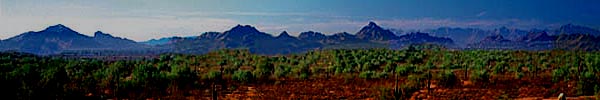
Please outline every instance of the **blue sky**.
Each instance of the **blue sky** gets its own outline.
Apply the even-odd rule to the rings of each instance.
[[[238,24],[247,24],[255,26],[262,31],[276,35],[283,31],[287,31],[294,36],[304,31],[318,31],[328,34],[343,32],[354,33],[370,21],[374,21],[386,28],[393,28],[407,30],[415,30],[442,27],[466,27],[490,29],[503,26],[526,29],[533,28],[551,28],[570,23],[600,28],[600,9],[598,0],[0,0],[0,39],[5,39],[29,31],[39,31],[50,25],[64,24],[83,34],[91,35],[98,30],[118,36],[140,41],[156,38],[172,36],[193,36],[208,31],[222,32]]]

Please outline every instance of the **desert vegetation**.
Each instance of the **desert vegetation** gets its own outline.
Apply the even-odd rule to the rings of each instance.
[[[151,98],[182,99],[236,98],[283,99],[295,98],[306,99],[410,99],[438,98],[455,99],[491,99],[532,97],[549,98],[564,92],[567,96],[592,96],[600,94],[600,52],[558,51],[550,51],[467,50],[457,51],[438,48],[411,47],[401,50],[379,49],[353,49],[319,50],[299,54],[281,55],[263,55],[251,54],[248,50],[240,49],[220,50],[200,55],[164,54],[152,59],[127,60],[71,59],[48,56],[38,56],[20,53],[0,53],[0,85],[2,97],[13,99],[50,99],[98,98],[102,99],[117,98],[144,99]]]

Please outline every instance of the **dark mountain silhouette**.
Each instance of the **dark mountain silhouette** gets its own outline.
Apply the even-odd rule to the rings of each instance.
[[[321,41],[326,39],[327,37],[323,34],[319,32],[309,31],[307,32],[301,32],[299,36],[298,37],[299,39],[309,41]]]
[[[2,50],[13,50],[30,53],[41,54],[51,54],[58,53],[62,50],[69,49],[79,49],[92,48],[96,48],[102,44],[96,41],[91,37],[80,34],[65,26],[60,24],[51,26],[42,31],[36,32],[27,32],[11,38],[3,40]]]
[[[94,33],[94,35],[93,39],[96,41],[97,41],[104,46],[109,49],[129,49],[134,48],[132,49],[145,47],[145,45],[142,45],[132,40],[130,40],[125,38],[115,37],[109,34],[101,32],[102,31],[98,31]]]
[[[343,33],[338,33],[328,36],[327,37],[325,42],[329,44],[336,44],[347,43],[351,43],[368,42],[363,40],[362,40],[357,37],[357,36],[350,34],[346,32],[341,32]]]
[[[96,32],[94,37],[90,37],[79,33],[61,24],[51,26],[42,31],[34,32],[27,32],[11,38],[2,41],[1,50],[12,50],[43,55],[52,54],[56,54],[66,50],[102,50],[125,49],[140,49],[141,47],[145,47],[145,45],[138,44],[137,42],[130,40],[111,36],[111,35],[100,32]]]
[[[285,31],[283,31],[283,32],[279,34],[280,35],[275,38],[282,41],[299,41],[299,39],[295,37],[291,36]]]
[[[321,45],[311,41],[305,40],[301,40],[298,38],[290,36],[285,30],[280,36],[274,37],[272,35],[261,32],[249,25],[237,25],[231,29],[222,33],[214,32],[208,32],[201,35],[196,39],[186,39],[186,40],[167,45],[163,45],[162,47],[169,48],[165,50],[173,50],[173,52],[182,53],[205,53],[209,51],[226,48],[243,49],[248,49],[250,52],[264,54],[283,54],[296,53],[313,49]]]
[[[361,30],[356,33],[356,35],[359,39],[377,41],[384,41],[396,39],[398,38],[392,31],[384,29],[379,26],[375,23],[370,21],[368,25],[363,27]]]
[[[232,48],[247,47],[245,48],[251,47],[263,45],[271,45],[267,43],[270,43],[276,39],[272,36],[272,35],[258,31],[256,28],[249,25],[238,25],[229,30],[230,31],[225,31],[220,37],[219,35],[219,40],[220,40],[225,44],[227,48]]]
[[[214,32],[201,34],[198,39],[186,39],[183,41],[162,46],[170,49],[171,49],[175,52],[184,53],[204,53],[208,51],[226,48],[238,48],[249,49],[249,52],[265,54],[279,54],[298,53],[316,49],[327,49],[332,48],[341,49],[364,48],[389,48],[388,43],[379,38],[374,38],[374,40],[368,40],[371,38],[360,39],[355,35],[344,32],[331,35],[325,35],[319,32],[309,31],[300,33],[298,37],[291,36],[285,31],[278,35],[277,37],[261,32],[253,27],[248,25],[237,25],[231,29],[222,33]],[[447,38],[439,38],[427,35],[422,36],[410,37],[414,34],[410,34],[405,40],[399,41],[403,44],[422,43],[427,43],[452,44],[452,41]],[[363,34],[370,34],[374,36],[382,36],[390,32],[372,23],[365,27],[365,30],[373,29],[378,31],[363,31]],[[394,39],[401,39],[394,35]]]

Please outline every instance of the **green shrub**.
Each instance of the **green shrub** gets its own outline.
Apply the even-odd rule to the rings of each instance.
[[[515,72],[515,77],[514,75],[515,79],[521,79],[524,75],[524,73],[522,72]]]
[[[299,76],[300,79],[308,79],[309,78],[309,74],[307,73],[301,73]]]
[[[438,83],[439,86],[451,87],[457,84],[458,83],[458,79],[455,74],[451,71],[443,71],[445,72],[441,72],[438,76],[439,80]]]
[[[232,77],[233,80],[241,82],[249,82],[253,80],[254,78],[251,72],[246,70],[239,70],[235,71]]]
[[[238,70],[239,68],[239,66],[225,66],[223,67],[224,69],[224,74],[231,74]]]
[[[278,78],[284,77],[288,75],[291,71],[291,67],[285,66],[286,65],[281,65],[277,67],[276,66],[274,73],[275,77]]]
[[[507,63],[503,61],[497,63],[496,64],[493,68],[493,72],[491,73],[496,74],[505,72],[505,68],[508,67],[508,63]]]
[[[292,69],[292,72],[297,75],[298,75],[297,77],[301,79],[307,79],[310,75],[310,67],[309,69],[308,65],[299,65],[301,66],[296,66],[296,67]]]
[[[376,74],[374,78],[388,78],[389,75],[388,72],[380,72]]]
[[[482,71],[476,71],[471,74],[471,81],[478,82],[478,83],[482,83],[489,82],[489,80],[490,76],[488,72],[484,70],[480,70]]]
[[[396,68],[396,73],[400,74],[401,75],[408,75],[409,73],[413,73],[415,69],[414,66],[410,65],[402,65],[397,67]]]
[[[263,79],[264,78],[268,78],[266,77],[270,76],[270,72],[262,69],[257,69],[253,71],[252,70],[252,74],[253,74],[255,78]]]
[[[416,86],[414,87],[420,88],[426,85],[422,84],[425,83],[426,79],[426,77],[423,77],[426,75],[416,75],[412,74],[407,77],[407,81],[406,84],[411,84],[411,86]]]
[[[252,72],[256,79],[257,78],[266,78],[271,75],[272,71],[273,71],[273,67],[271,63],[270,64],[268,60],[259,60],[261,61],[257,62],[256,69]]]
[[[373,79],[376,73],[375,71],[364,71],[360,73],[359,76],[360,78],[369,79]]]
[[[391,65],[391,61],[390,63],[387,63],[383,68],[383,72],[388,72],[392,70],[393,70]]]
[[[206,79],[214,80],[215,79],[220,76],[221,76],[221,75],[220,71],[211,70],[210,72],[209,70],[209,72],[205,74],[203,78]]]
[[[560,80],[566,79],[565,74],[566,76],[567,71],[563,70],[565,69],[558,68],[560,69],[554,69],[552,72],[552,81],[555,82],[562,81]]]

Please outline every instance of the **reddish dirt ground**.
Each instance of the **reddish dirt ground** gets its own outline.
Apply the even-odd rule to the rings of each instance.
[[[391,93],[394,87],[395,79],[380,79],[376,80],[356,79],[334,78],[322,78],[320,79],[309,79],[305,80],[293,79],[281,79],[277,81],[259,83],[245,84],[229,84],[229,88],[225,89],[220,89],[219,98],[230,100],[248,99],[269,100],[294,99],[347,99],[351,100],[360,99],[380,99],[381,92],[378,90],[381,88],[389,88]],[[511,79],[497,79],[485,84],[480,84],[469,81],[462,81],[453,87],[440,87],[432,85],[432,92],[428,93],[426,88],[414,92],[411,99],[455,100],[458,99],[473,99],[477,100],[486,99],[516,99],[531,100],[554,99],[561,93],[565,93],[569,99],[596,99],[592,96],[574,97],[575,92],[573,88],[574,82],[567,82],[551,83],[550,79],[536,78],[535,80],[524,78],[519,80]],[[190,97],[187,99],[210,99],[210,90],[195,94],[199,96]],[[403,84],[405,79],[401,79],[399,83]]]

